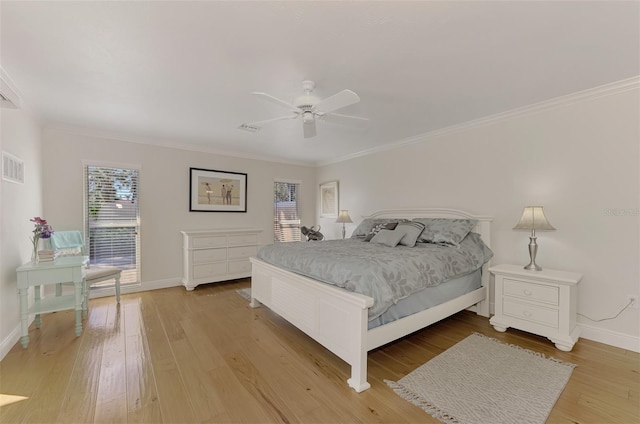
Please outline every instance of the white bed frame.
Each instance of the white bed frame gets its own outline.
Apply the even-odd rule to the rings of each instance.
[[[346,383],[358,392],[371,388],[367,380],[367,352],[430,325],[462,310],[473,307],[477,314],[489,317],[489,282],[488,263],[483,268],[481,288],[431,308],[384,325],[368,330],[368,308],[374,304],[373,298],[329,285],[282,269],[255,258],[251,258],[252,268],[251,307],[258,307],[262,303],[297,327],[333,353],[351,365],[351,376]],[[479,221],[473,231],[479,233],[486,245],[490,247],[490,225],[492,218],[473,215],[462,211],[449,209],[408,209],[404,210],[384,210],[362,218],[467,218]]]

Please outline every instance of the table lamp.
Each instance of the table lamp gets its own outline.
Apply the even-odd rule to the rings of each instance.
[[[349,215],[348,210],[340,210],[336,222],[338,223],[342,223],[342,239],[345,239],[346,229],[345,227],[346,223],[351,223],[353,222]]]
[[[529,247],[530,259],[530,263],[523,268],[527,270],[541,271],[543,269],[535,263],[538,246],[536,242],[536,230],[541,231],[548,231],[555,230],[546,219],[542,206],[528,206],[524,208],[522,216],[517,224],[513,229],[516,230],[531,230]]]

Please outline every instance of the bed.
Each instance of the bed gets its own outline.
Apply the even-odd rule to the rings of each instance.
[[[373,297],[322,282],[253,257],[252,259],[251,306],[258,307],[263,304],[297,327],[351,366],[351,376],[347,380],[348,385],[359,393],[371,387],[367,380],[367,352],[419,330],[453,314],[468,308],[483,316],[489,317],[489,283],[488,262],[484,264],[480,272],[480,286],[437,305],[398,319],[369,328],[370,310],[375,305]],[[493,218],[474,215],[463,211],[448,209],[410,209],[381,211],[362,218],[366,220],[437,218],[460,220],[472,220],[476,223],[471,232],[478,234],[486,246],[490,248],[490,224]]]

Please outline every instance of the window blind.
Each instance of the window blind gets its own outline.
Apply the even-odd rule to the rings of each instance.
[[[300,224],[298,196],[301,184],[296,182],[274,181],[274,240],[277,242],[282,242],[301,241]]]
[[[85,174],[86,193],[85,200],[85,254],[89,256],[91,265],[115,266],[123,270],[121,278],[121,284],[136,283],[140,281],[139,274],[140,251],[139,246],[139,217],[138,186],[139,173],[138,169],[85,165]]]

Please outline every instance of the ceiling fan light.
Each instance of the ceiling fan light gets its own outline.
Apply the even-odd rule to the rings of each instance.
[[[302,113],[303,124],[304,123],[310,123],[314,121],[314,117],[313,113],[309,111],[306,111]]]

